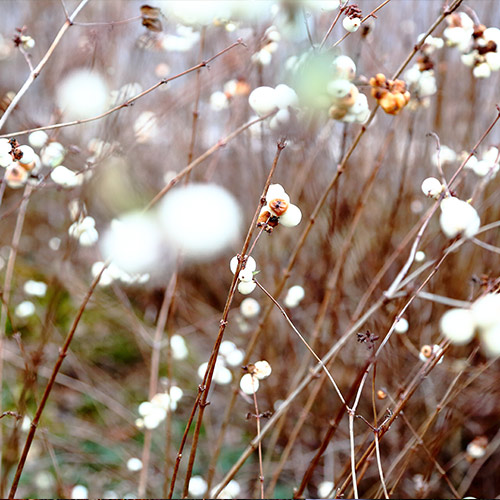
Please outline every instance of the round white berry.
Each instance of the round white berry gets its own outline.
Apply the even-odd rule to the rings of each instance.
[[[289,203],[290,199],[288,195],[280,184],[271,184],[268,189],[266,195],[266,199],[268,202],[278,198],[283,200]]]
[[[254,111],[260,116],[263,116],[273,111],[278,108],[276,101],[276,94],[275,89],[266,86],[262,86],[257,88],[253,90],[249,96],[249,104]]]
[[[440,330],[453,344],[460,345],[468,344],[474,335],[475,325],[474,316],[470,310],[466,309],[455,308],[445,312],[440,321]]]
[[[482,345],[487,355],[491,357],[495,357],[500,356],[500,324],[495,324],[495,325],[481,332],[480,337]]]
[[[253,281],[246,282],[242,281],[241,280],[238,284],[238,290],[241,294],[246,295],[251,293],[256,287],[256,283]]]
[[[500,325],[500,294],[496,293],[489,293],[479,298],[472,304],[471,309],[476,324],[478,328],[485,329],[491,328],[495,325]]]
[[[275,87],[274,97],[275,103],[279,109],[286,109],[290,106],[293,107],[297,107],[299,103],[299,99],[297,94],[294,89],[284,84],[280,84]]]
[[[254,376],[261,380],[266,378],[271,374],[272,370],[272,369],[270,365],[267,361],[263,360],[254,363],[254,370],[253,372]]]
[[[251,282],[253,279],[253,273],[251,270],[244,268],[246,269],[241,270],[238,276],[238,279],[242,282]]]
[[[473,74],[475,78],[489,78],[491,74],[491,70],[489,65],[486,63],[482,63],[476,66],[475,66],[473,70]]]
[[[245,373],[242,377],[240,381],[240,387],[242,391],[246,394],[251,395],[258,391],[259,385],[259,380],[250,373]]]
[[[340,99],[348,95],[351,89],[351,85],[350,81],[342,79],[336,79],[329,82],[327,86],[327,91],[332,97],[336,99]]]
[[[251,297],[248,297],[243,300],[240,305],[240,311],[243,317],[248,318],[252,318],[258,315],[260,311],[260,306],[257,300]]]
[[[350,32],[354,32],[358,30],[361,24],[361,19],[356,17],[352,18],[346,16],[343,20],[343,26],[346,31]]]
[[[500,52],[487,52],[485,55],[485,60],[491,71],[496,71],[500,70]]]
[[[35,131],[31,133],[28,137],[29,144],[33,147],[36,148],[40,148],[44,146],[47,142],[48,140],[48,135],[45,131],[41,130],[37,131]]]
[[[334,73],[337,78],[350,80],[354,79],[356,72],[356,66],[354,62],[349,56],[342,55],[335,58],[332,63],[333,67]]]
[[[409,327],[409,324],[407,319],[403,317],[399,319],[395,325],[395,329],[396,333],[402,334],[407,332]]]
[[[302,216],[300,209],[296,205],[290,204],[288,208],[284,214],[280,218],[280,222],[283,226],[288,227],[292,227],[296,226],[300,223]]]
[[[429,177],[424,180],[421,185],[421,189],[424,194],[429,197],[435,198],[439,197],[440,193],[442,192],[443,186],[438,179],[433,177]]]
[[[251,256],[247,256],[247,259],[245,267],[246,270],[250,270],[252,272],[256,270],[257,265],[255,259]],[[233,274],[237,271],[236,270],[238,263],[238,256],[235,256],[231,259],[230,264],[230,269]]]
[[[466,238],[470,238],[476,234],[480,226],[480,219],[475,209],[470,204],[455,197],[447,197],[441,203],[441,208],[440,225],[445,235],[449,238],[453,238],[462,233]]]
[[[483,38],[487,41],[491,41],[495,42],[499,47],[500,45],[500,29],[495,27],[491,27],[484,30],[483,34]]]

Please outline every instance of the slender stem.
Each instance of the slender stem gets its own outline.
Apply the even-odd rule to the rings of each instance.
[[[59,352],[59,356],[55,364],[48,382],[31,424],[30,428],[15,474],[9,494],[9,500],[13,499],[16,493],[19,481],[39,422],[46,403],[53,387],[58,373],[64,360],[81,318],[90,299],[99,281],[107,266],[105,265],[94,279],[84,298],[70,329],[67,335],[64,343]]]
[[[228,294],[224,308],[218,334],[207,367],[203,382],[200,387],[201,396],[196,402],[193,409],[193,414],[197,406],[199,409],[198,418],[195,427],[188,465],[184,483],[183,493],[183,497],[186,497],[188,493],[189,481],[191,477],[200,433],[204,410],[207,405],[208,394],[212,380],[219,348],[222,341],[227,321],[229,311],[235,292],[239,272],[242,268],[242,261],[239,261]],[[274,160],[268,175],[265,185],[242,248],[240,255],[246,255],[252,236],[254,232],[260,211],[273,175],[278,163],[281,154],[286,144],[285,139],[281,139],[277,145],[277,149]],[[174,483],[172,481],[171,491],[173,491]]]
[[[346,402],[341,392],[329,371],[321,359],[310,346],[302,335],[295,326],[288,316],[285,311],[275,298],[256,280],[254,280],[257,285],[271,300],[274,304],[280,311],[296,334],[306,347],[320,365],[329,379],[343,404],[346,405]]]
[[[172,77],[163,79],[158,82],[149,88],[132,97],[126,101],[96,116],[85,119],[77,120],[23,130],[9,133],[9,134],[0,135],[0,138],[8,138],[27,134],[34,131],[45,130],[52,130],[87,123],[101,119],[121,109],[129,106],[139,99],[152,92],[162,85],[166,84],[185,75],[204,67],[208,67],[210,62],[237,46],[244,45],[242,41],[238,41],[225,48],[210,58]],[[6,111],[0,121],[0,128],[1,130],[2,121],[8,111]],[[89,0],[83,0],[85,3]]]
[[[1,130],[13,110],[38,76],[53,53],[68,28],[72,25],[73,21],[81,10],[82,10],[89,0],[82,0],[69,18],[68,17],[60,29],[48,50],[40,62],[30,73],[27,79],[21,88],[12,100],[0,119],[0,130]]]
[[[256,414],[255,415],[257,427],[258,446],[259,468],[259,479],[260,487],[261,499],[264,499],[264,478],[262,458],[262,449],[260,435],[260,415],[257,400],[256,393],[254,389],[253,394],[254,405]]]

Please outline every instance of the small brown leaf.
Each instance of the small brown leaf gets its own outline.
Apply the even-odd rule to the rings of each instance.
[[[147,18],[143,18],[142,21],[142,25],[146,27],[149,30],[155,32],[161,32],[162,30],[162,25],[160,20],[159,19]]]
[[[152,7],[148,5],[143,5],[140,7],[141,15],[144,18],[151,18],[156,19],[160,16],[161,12],[159,8],[155,7]]]

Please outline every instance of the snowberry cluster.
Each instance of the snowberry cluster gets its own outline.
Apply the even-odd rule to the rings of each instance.
[[[138,428],[155,429],[166,417],[168,411],[176,411],[178,401],[183,397],[183,390],[173,384],[170,388],[170,393],[162,392],[155,394],[151,400],[152,401],[143,401],[138,408],[138,412],[141,417],[136,419],[135,423]]]
[[[268,377],[271,373],[272,369],[269,363],[265,360],[261,360],[254,363],[255,364],[250,364],[244,367],[247,372],[242,377],[240,381],[240,387],[243,392],[250,395],[254,394],[258,390],[259,386],[259,381]]]
[[[35,175],[40,170],[41,166],[40,159],[33,149],[28,145],[20,145],[16,139],[0,139],[0,166],[6,169],[4,178],[8,186],[12,188],[19,188],[26,184],[31,175]]]
[[[329,116],[333,119],[349,123],[354,122],[363,123],[368,119],[369,115],[368,101],[365,95],[359,92],[358,88],[352,81],[356,74],[356,66],[353,60],[347,56],[342,55],[334,58],[333,65],[334,79],[328,82],[327,86],[327,90],[330,100]]]
[[[374,77],[370,78],[369,82],[372,87],[371,94],[378,102],[384,111],[388,114],[397,115],[406,105],[410,99],[410,93],[406,88],[406,83],[401,80],[388,80],[383,73],[379,73]]]
[[[500,70],[500,29],[493,27],[488,28],[481,24],[474,24],[474,21],[466,14],[462,12],[455,13],[447,17],[448,26],[443,33],[448,46],[457,47],[461,54],[461,60],[465,65],[473,68],[473,75],[477,78],[488,78],[491,74],[491,72]]]
[[[286,227],[294,227],[300,223],[302,216],[300,209],[295,205],[291,204],[289,196],[280,184],[271,184],[266,194],[266,205],[262,207],[257,224],[258,227],[262,227],[270,234],[279,223]]]
[[[440,330],[454,345],[464,345],[470,342],[474,336],[476,329],[479,333],[480,337],[485,352],[490,356],[496,356],[500,355],[500,294],[496,293],[488,293],[477,299],[471,306],[470,309],[462,308],[456,308],[448,310],[441,318],[440,323]]]
[[[293,112],[296,111],[299,104],[299,100],[297,94],[294,89],[284,84],[279,84],[274,88],[267,86],[262,86],[255,89],[249,94],[249,106],[261,117],[273,112],[277,111],[274,116],[270,119],[269,124],[270,128],[274,130],[289,123]]]
[[[488,176],[488,180],[494,179],[500,167],[499,165],[500,155],[499,151],[497,147],[492,146],[482,154],[480,159],[473,156],[468,160],[464,167],[464,168],[472,170],[478,177],[484,177]],[[465,157],[469,155],[465,152]]]
[[[249,294],[256,288],[256,284],[253,277],[256,272],[257,265],[255,259],[250,256],[246,256],[246,260],[243,265],[243,267],[239,273],[238,276],[239,281],[238,286],[238,291],[245,295]],[[235,274],[238,264],[238,256],[234,256],[230,262],[230,268],[232,273]]]

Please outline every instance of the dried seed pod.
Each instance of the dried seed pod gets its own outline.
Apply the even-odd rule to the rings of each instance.
[[[433,350],[431,346],[429,345],[425,345],[421,347],[420,353],[426,358],[430,358],[432,354]]]
[[[279,217],[280,216],[284,214],[288,208],[289,205],[287,201],[283,199],[277,198],[272,200],[269,203],[269,207],[274,214]]]
[[[257,226],[260,227],[268,222],[268,221],[271,217],[271,213],[269,210],[263,209],[260,214],[257,222]]]

